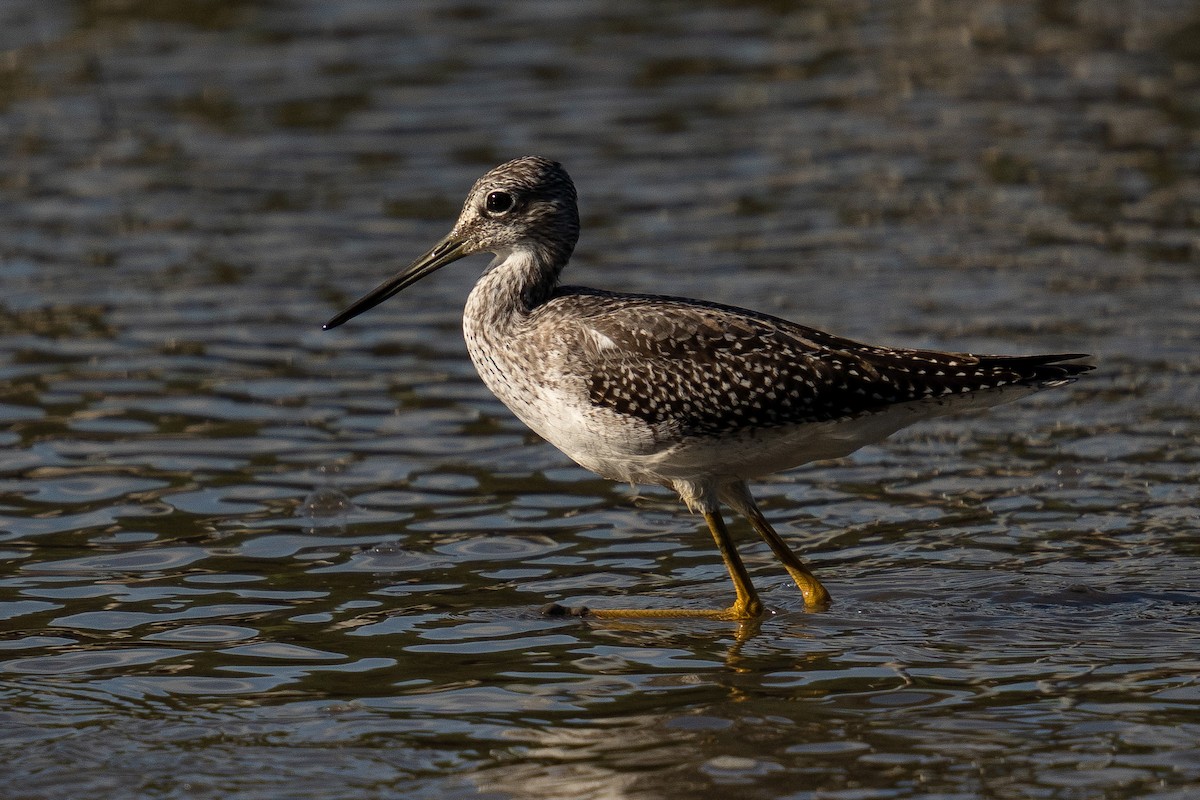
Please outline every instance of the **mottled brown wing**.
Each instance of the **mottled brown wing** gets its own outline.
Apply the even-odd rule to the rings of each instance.
[[[985,391],[1013,385],[1049,385],[1091,368],[1084,365],[1057,365],[1053,363],[1079,355],[984,356],[868,346],[773,317],[733,307],[669,297],[626,295],[571,288],[562,290],[544,309],[553,314],[555,304],[563,303],[563,320],[577,327],[576,368],[587,374],[590,402],[684,435],[719,435],[750,427],[771,427],[852,417],[898,403]]]

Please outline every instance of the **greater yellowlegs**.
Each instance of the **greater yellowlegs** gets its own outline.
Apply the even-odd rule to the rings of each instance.
[[[814,461],[845,456],[914,422],[963,409],[989,407],[1043,388],[1064,385],[1091,366],[1062,362],[1085,357],[1079,354],[988,356],[865,345],[761,313],[714,303],[676,297],[620,293],[560,285],[558,279],[576,244],[580,230],[575,187],[560,163],[526,156],[491,169],[475,183],[451,232],[420,258],[331,319],[324,328],[337,327],[449,263],[481,251],[495,254],[467,299],[462,322],[469,354],[484,383],[519,419],[582,466],[614,481],[662,485],[674,489],[690,509],[702,513],[733,581],[736,599],[728,609],[616,609],[581,611],[595,616],[701,617],[742,620],[760,615],[764,610],[718,509],[721,501],[744,515],[790,573],[810,610],[827,607],[831,595],[772,528],[752,498],[746,480]]]

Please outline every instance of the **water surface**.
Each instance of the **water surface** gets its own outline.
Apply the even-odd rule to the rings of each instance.
[[[1191,3],[622,3],[311,2],[167,4],[11,0],[0,7],[0,546],[0,732],[7,797],[693,798],[707,792],[749,798],[1191,798],[1200,782],[1200,596],[1197,533],[1200,281],[1200,10]],[[812,563],[837,600],[831,611],[812,615],[764,546],[734,529],[771,615],[756,624],[547,620],[542,604],[724,606],[731,587],[707,534],[668,492],[610,485],[527,433],[475,378],[459,334],[460,307],[483,259],[461,263],[333,333],[319,323],[445,234],[473,178],[495,163],[528,152],[562,159],[579,185],[585,232],[568,276],[584,284],[691,295],[750,306],[871,341],[982,351],[1091,351],[1101,369],[1083,382],[975,417],[924,423],[838,463],[812,465],[755,486],[768,517]]]

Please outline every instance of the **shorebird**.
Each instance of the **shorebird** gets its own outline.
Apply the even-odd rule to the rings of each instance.
[[[742,514],[775,554],[800,589],[807,609],[818,610],[830,605],[829,592],[768,523],[749,491],[746,481],[817,460],[840,458],[914,422],[970,408],[986,408],[1045,388],[1061,386],[1093,367],[1072,362],[1085,354],[997,356],[866,345],[759,312],[681,297],[623,293],[560,285],[560,275],[577,243],[580,227],[575,186],[560,163],[538,157],[522,157],[493,168],[476,181],[451,232],[421,257],[329,320],[324,329],[337,327],[450,263],[475,253],[495,254],[467,298],[462,323],[469,355],[486,386],[524,423],[580,465],[613,481],[662,485],[676,491],[688,508],[703,515],[734,584],[735,602],[722,609],[566,609],[552,604],[547,611],[604,617],[697,617],[744,621],[765,612],[721,515],[721,502]]]

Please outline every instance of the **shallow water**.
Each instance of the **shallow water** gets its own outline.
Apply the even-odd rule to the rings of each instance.
[[[707,792],[750,798],[1186,798],[1200,787],[1200,600],[1198,569],[1200,238],[1200,9],[1191,3],[811,4],[639,3],[62,3],[12,0],[0,6],[0,287],[0,739],[7,797],[290,797],[687,798]],[[771,614],[759,623],[562,621],[538,615],[543,603],[714,606],[729,602],[730,584],[707,535],[668,492],[612,485],[588,474],[524,430],[475,378],[457,328],[463,300],[483,261],[465,261],[333,333],[319,323],[444,234],[473,178],[495,163],[530,151],[562,159],[579,185],[585,229],[570,280],[745,304],[867,340],[985,351],[1094,353],[1100,370],[1074,385],[973,417],[926,422],[836,464],[816,464],[755,485],[765,511],[836,595],[831,611],[811,615],[769,552],[738,527],[744,555]]]

